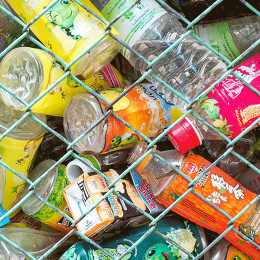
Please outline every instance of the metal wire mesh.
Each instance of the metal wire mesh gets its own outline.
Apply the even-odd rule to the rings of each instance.
[[[234,151],[234,144],[257,124],[260,122],[260,118],[256,121],[233,140],[232,141],[193,112],[193,106],[200,98],[208,93],[228,75],[234,76],[259,96],[260,92],[246,82],[239,76],[233,72],[234,65],[259,44],[260,39],[233,61],[230,61],[193,33],[192,27],[215,7],[224,0],[217,0],[199,16],[191,22],[186,19],[162,0],[157,0],[169,13],[177,15],[187,26],[187,32],[166,50],[161,55],[151,62],[147,60],[129,46],[123,42],[115,35],[111,34],[111,26],[141,0],[138,0],[109,23],[93,12],[78,0],[73,0],[79,5],[92,14],[106,25],[105,33],[83,53],[77,58],[68,64],[48,49],[36,39],[29,35],[30,26],[31,26],[54,5],[60,0],[56,0],[47,7],[31,21],[27,24],[24,23],[0,5],[0,9],[10,16],[23,27],[23,34],[0,54],[0,59],[16,46],[20,42],[26,38],[33,42],[42,49],[50,54],[62,64],[65,68],[65,73],[61,78],[29,104],[20,98],[2,84],[0,84],[3,89],[16,98],[26,106],[26,114],[10,128],[0,136],[0,142],[16,127],[28,116],[37,122],[67,145],[67,152],[47,171],[42,176],[34,182],[25,177],[14,170],[0,159],[0,164],[22,179],[30,185],[28,194],[0,219],[0,222],[16,210],[31,196],[35,196],[44,203],[59,213],[72,223],[71,232],[65,235],[62,240],[46,252],[40,259],[44,259],[50,254],[64,241],[70,236],[75,233],[83,239],[100,249],[113,259],[115,259],[111,254],[87,237],[76,230],[76,225],[84,216],[84,215],[75,222],[74,220],[52,205],[47,201],[34,193],[35,186],[57,166],[70,156],[80,160],[85,163],[97,173],[104,177],[110,184],[109,191],[86,212],[85,215],[89,214],[100,202],[113,192],[128,204],[134,206],[131,202],[127,200],[115,191],[115,184],[124,177],[148,155],[152,154],[181,175],[189,181],[188,190],[180,197],[167,209],[155,218],[138,208],[136,209],[151,221],[149,225],[150,228],[146,235],[152,232],[156,229],[156,223],[161,219],[175,206],[190,193],[194,194],[227,217],[230,220],[225,231],[220,235],[197,256],[187,253],[192,259],[197,260],[203,255],[231,230],[235,232],[248,242],[254,244],[260,251],[260,246],[243,234],[234,228],[234,222],[250,207],[260,199],[260,195],[256,198],[234,218],[228,215],[215,205],[207,200],[195,191],[194,192],[195,183],[200,179],[213,167],[226,156],[231,153],[245,163],[260,175],[260,170]],[[106,37],[109,35],[129,50],[134,53],[147,64],[148,69],[132,86],[122,93],[111,103],[105,99],[70,73],[70,68],[74,63]],[[106,112],[103,117],[94,124],[84,133],[71,143],[47,125],[31,114],[31,108],[67,76],[69,76],[91,93],[103,101],[107,104]],[[160,59],[166,55],[188,36],[193,37],[217,55],[228,64],[228,71],[217,81],[209,88],[202,93],[196,99],[189,102],[183,96],[154,74],[153,69]],[[192,180],[179,170],[171,165],[161,157],[153,152],[153,148],[156,143],[167,134],[168,131],[190,114],[198,119],[228,142],[227,151],[219,158],[199,176]],[[114,117],[130,128],[144,139],[148,143],[147,152],[139,159],[120,175],[120,177],[112,182],[108,177],[91,165],[85,162],[74,152],[73,146],[104,120],[110,116]],[[182,99],[188,103],[188,108],[186,113],[171,125],[162,133],[159,136],[152,140],[141,133],[118,116],[113,111],[113,105],[125,95],[129,91],[145,79],[149,75],[160,82],[168,89],[172,91]],[[8,239],[0,234],[0,238],[9,243],[31,259],[35,258]],[[260,16],[260,12],[244,0],[240,0],[245,6],[253,11],[256,15]],[[126,253],[117,259],[121,259],[137,245],[141,243],[145,236],[143,236],[132,246],[128,249]]]

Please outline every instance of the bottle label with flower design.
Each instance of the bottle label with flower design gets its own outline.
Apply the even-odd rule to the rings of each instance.
[[[215,128],[228,137],[232,139],[236,137],[256,120],[260,115],[260,97],[234,76],[228,76],[210,92],[206,96],[202,97],[198,103],[198,108],[207,114],[209,123],[213,124]],[[260,54],[257,54],[234,69],[234,73],[239,76],[257,90],[260,90]]]

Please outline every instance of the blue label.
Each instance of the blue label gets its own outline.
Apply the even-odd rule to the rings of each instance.
[[[0,218],[6,214],[7,212],[3,207],[1,203],[0,204]],[[9,223],[10,221],[9,217],[7,217],[2,221],[0,223],[0,227],[1,227]]]
[[[152,99],[160,102],[160,107],[162,108],[163,112],[164,119],[170,122],[172,122],[171,113],[171,108],[176,106],[174,104],[166,100],[163,93],[160,92],[155,86],[150,83],[146,83],[144,84],[138,84],[137,86],[141,88],[145,94],[149,96]]]
[[[161,212],[165,209],[162,205],[157,202],[156,203],[156,199],[154,196],[150,186],[145,179],[142,178],[136,170],[132,170],[131,173],[132,178],[135,186],[139,194],[145,203],[149,211],[149,213],[157,213]]]

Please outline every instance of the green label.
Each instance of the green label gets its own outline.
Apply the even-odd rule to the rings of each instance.
[[[121,39],[131,47],[132,47],[148,28],[163,15],[167,13],[156,1],[150,0],[142,0],[133,7],[121,18],[113,25],[115,29],[119,32]],[[110,0],[103,10],[102,13],[105,18],[109,22],[115,18],[135,2],[134,0]],[[126,58],[129,52],[127,49],[123,48],[121,52]]]
[[[231,61],[238,57],[240,54],[233,40],[229,27],[228,22],[220,22],[222,23],[218,23],[206,25],[200,25],[194,26],[194,33],[200,37],[203,41],[209,44],[209,45]]]
[[[57,208],[63,211],[66,208],[67,204],[64,196],[62,191],[65,187],[69,185],[69,182],[66,175],[66,167],[63,165],[59,165],[58,168],[58,174],[55,185],[54,184],[53,190],[47,201]],[[47,205],[44,205],[41,209],[31,216],[34,218],[43,223],[50,224],[52,225],[50,226],[56,225],[61,218],[62,216],[57,212]]]

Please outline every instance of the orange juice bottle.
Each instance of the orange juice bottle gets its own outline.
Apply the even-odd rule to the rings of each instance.
[[[189,154],[183,155],[174,150],[159,152],[154,147],[154,152],[159,155],[171,165],[177,168],[186,175],[187,179],[178,174],[173,168],[168,166],[156,157],[150,154],[138,165],[136,169],[140,174],[144,172],[149,178],[150,185],[157,200],[165,206],[169,207],[181,196],[188,191],[189,179],[192,180],[199,176],[202,176],[194,185],[193,191],[187,194],[177,205],[172,208],[173,211],[202,226],[220,234],[226,230],[231,219],[235,217],[253,200],[258,196],[249,191],[220,169],[216,167],[214,167],[204,174],[202,173],[212,164],[200,156]],[[227,233],[225,238],[254,259],[260,259],[260,251],[252,244],[240,236],[241,233],[249,238],[255,243],[260,245],[260,203],[258,200],[240,217],[234,222],[234,228],[237,232],[232,230]],[[147,144],[141,141],[131,152],[128,159],[128,163],[135,163],[147,150]],[[203,200],[193,192],[195,192],[204,197],[206,201],[213,203],[217,207],[226,213],[230,218],[227,217],[216,209]]]
[[[159,134],[182,114],[176,109],[175,105],[166,101],[163,96],[158,93],[156,88],[149,82],[144,84],[139,84],[127,93],[118,101],[113,106],[113,110],[114,114],[122,119],[143,134],[149,137],[155,137]],[[106,120],[104,120],[99,124],[83,138],[77,143],[75,149],[80,152],[99,153],[103,153],[133,146],[135,142],[142,139],[141,134],[137,134],[133,129],[128,127],[111,114]],[[64,115],[64,127],[67,138],[72,142],[77,138],[96,122],[102,118],[106,112],[105,108],[107,104],[90,93],[84,93],[74,96],[68,103]],[[113,102],[124,91],[128,89],[128,87],[122,88],[115,88],[98,92],[99,94],[109,102]]]

